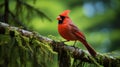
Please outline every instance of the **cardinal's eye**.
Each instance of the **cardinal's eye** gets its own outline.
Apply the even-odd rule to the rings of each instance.
[[[65,18],[65,16],[60,16],[63,21]]]

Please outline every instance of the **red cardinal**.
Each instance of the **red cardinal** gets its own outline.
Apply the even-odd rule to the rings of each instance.
[[[70,11],[71,10],[66,10],[60,14],[57,18],[58,22],[58,31],[61,36],[68,41],[75,41],[76,42],[78,40],[84,44],[84,45],[92,56],[96,56],[97,53],[95,51],[87,42],[85,37],[83,33],[79,30],[77,26],[74,25],[74,24],[68,15]]]

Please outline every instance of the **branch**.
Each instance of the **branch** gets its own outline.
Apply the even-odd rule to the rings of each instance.
[[[88,52],[87,54],[87,51],[77,48],[78,47],[68,46],[69,45],[62,43],[64,42],[58,42],[46,37],[39,35],[29,31],[25,30],[15,27],[9,25],[5,23],[0,22],[0,34],[5,34],[5,32],[6,28],[10,30],[9,31],[17,30],[15,31],[17,31],[24,36],[29,37],[34,36],[32,37],[36,37],[39,41],[43,43],[47,43],[51,45],[52,46],[54,51],[59,52],[59,50],[64,50],[70,53],[71,56],[75,59],[79,60],[83,62],[86,62],[98,65],[99,67],[101,65],[107,67],[111,66],[118,67],[120,64],[120,58],[118,58],[110,56],[97,53],[98,55],[96,57],[92,57]]]

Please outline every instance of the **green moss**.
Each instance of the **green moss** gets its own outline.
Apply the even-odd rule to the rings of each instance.
[[[21,33],[15,30],[12,30],[12,32],[13,33],[9,33],[11,30],[9,30],[11,29],[7,30],[5,35],[1,35],[0,33],[0,54],[1,52],[0,59],[0,66],[5,67],[3,66],[12,67],[42,67],[40,66],[44,67],[49,66],[48,63],[52,63],[51,62],[53,59],[53,55],[55,54],[52,50],[50,46],[48,44],[42,43],[37,40],[38,39],[32,36],[32,35],[29,37],[24,36],[20,34]],[[13,35],[14,33],[14,36],[11,37],[11,35]]]

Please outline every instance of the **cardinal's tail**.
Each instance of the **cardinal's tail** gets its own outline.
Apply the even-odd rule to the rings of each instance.
[[[87,49],[92,56],[96,56],[97,53],[96,52],[87,42],[88,41],[81,41]]]

